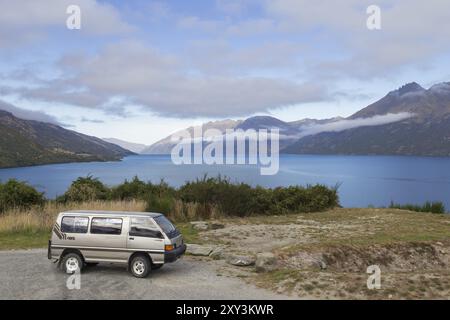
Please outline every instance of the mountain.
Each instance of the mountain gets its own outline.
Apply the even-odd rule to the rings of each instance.
[[[383,98],[354,114],[345,120],[349,123],[368,122],[385,117],[391,117],[402,113],[410,115],[405,118],[381,125],[365,125],[345,130],[322,132],[312,135],[305,136],[282,151],[286,153],[307,154],[353,154],[364,155],[368,154],[389,155],[450,156],[450,82],[435,85],[426,90],[416,83],[411,83],[389,93]]]
[[[105,141],[119,146],[127,150],[129,150],[133,152],[138,154],[141,153],[144,149],[148,148],[148,146],[143,144],[135,143],[122,140],[114,138],[103,138],[101,139]]]
[[[65,129],[55,124],[31,120],[24,120],[16,117],[11,113],[6,111],[0,110],[0,167],[12,167],[54,163],[96,161],[105,161],[118,160],[125,156],[133,154],[132,152],[114,144],[106,142],[98,138],[86,135],[70,130]]]
[[[225,120],[207,123],[203,125],[203,130],[210,128],[217,128],[223,133],[227,129],[257,130],[275,128],[280,129],[280,153],[311,154],[405,155],[450,156],[450,81],[434,85],[427,90],[417,83],[412,82],[390,92],[384,97],[347,118],[338,117],[320,120],[312,119],[304,119],[290,122],[286,122],[270,116],[256,116],[240,121]],[[170,136],[159,141],[143,151],[143,153],[152,153],[169,154],[174,146]],[[185,130],[192,134],[193,126]]]
[[[450,113],[450,83],[443,83],[432,86],[428,91],[418,84],[414,82],[405,85],[398,89],[389,93],[384,97],[378,101],[357,112],[350,117],[351,119],[360,118],[364,118],[391,113],[395,113],[406,112],[413,113],[418,117],[422,118],[431,117],[436,118],[446,114]]]
[[[176,144],[172,142],[172,137],[179,135],[183,131],[188,131],[192,138],[194,135],[194,128],[196,128],[192,126],[186,129],[178,131],[171,135],[155,143],[141,151],[142,154],[170,154],[172,149]],[[229,119],[225,120],[208,122],[202,125],[203,132],[210,129],[215,129],[219,130],[222,134],[225,133],[226,129],[233,129],[237,127],[243,121],[237,120],[232,120]]]

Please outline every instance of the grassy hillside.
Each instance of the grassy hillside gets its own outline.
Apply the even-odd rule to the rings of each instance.
[[[53,124],[20,119],[7,112],[0,110],[0,168],[55,163],[86,161],[101,161],[118,160],[133,153],[120,147],[97,138],[81,134],[74,131],[68,130]]]

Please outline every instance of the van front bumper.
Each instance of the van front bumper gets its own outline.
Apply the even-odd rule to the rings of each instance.
[[[165,251],[164,258],[164,262],[167,263],[173,262],[180,258],[185,252],[186,250],[186,246],[184,243],[183,245],[178,247],[173,250],[169,251]]]

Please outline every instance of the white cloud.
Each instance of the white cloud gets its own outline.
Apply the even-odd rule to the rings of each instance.
[[[370,126],[374,126],[383,125],[396,122],[407,119],[413,116],[413,114],[405,112],[401,112],[403,113],[379,115],[367,118],[345,119],[323,124],[312,125],[310,126],[305,126],[301,128],[301,132],[298,138],[301,138],[306,136],[313,135],[323,132],[338,132],[356,128],[361,127]]]
[[[211,117],[244,116],[282,106],[327,99],[328,95],[324,87],[311,83],[298,83],[290,80],[260,76],[210,75],[191,74],[176,57],[163,54],[135,40],[111,44],[95,56],[81,56],[71,57],[61,60],[61,67],[72,76],[40,84],[38,88],[21,88],[19,92],[23,98],[71,104],[92,108],[102,108],[108,111],[117,112],[110,109],[111,100],[115,100],[114,106],[132,104],[139,105],[156,114],[172,117]]]
[[[63,32],[66,28],[66,20],[68,16],[65,9],[70,5],[76,5],[80,6],[82,23],[80,32],[84,34],[97,36],[100,35],[123,34],[132,31],[133,27],[121,19],[120,14],[116,8],[109,4],[93,0],[41,0],[37,1],[19,0],[12,1],[8,0],[0,0],[0,47],[15,47],[19,45],[31,43],[46,38],[50,29],[54,28]]]
[[[15,116],[22,119],[29,120],[33,120],[43,122],[51,123],[59,125],[65,125],[60,123],[56,118],[44,112],[40,111],[36,111],[25,109],[20,108],[6,102],[0,100],[0,110],[6,111],[11,113]]]
[[[336,47],[332,49],[340,53],[332,57],[321,58],[319,55],[310,62],[310,72],[320,79],[332,77],[336,78],[353,77],[365,80],[380,77],[388,77],[412,67],[417,68],[429,66],[433,58],[450,51],[450,21],[448,13],[450,12],[450,2],[443,0],[432,0],[428,1],[414,0],[399,0],[393,1],[379,0],[375,4],[381,8],[382,29],[378,31],[369,31],[366,27],[366,8],[375,3],[372,0],[349,0],[344,2],[332,0],[317,1],[313,2],[306,0],[265,0],[265,6],[266,14],[277,21],[276,27],[280,33],[295,34],[299,35],[311,32],[315,35],[311,40],[312,51],[318,53],[322,45],[328,43]],[[319,47],[313,48],[317,42]]]

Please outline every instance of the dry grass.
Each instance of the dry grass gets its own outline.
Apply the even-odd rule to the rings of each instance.
[[[174,203],[173,207],[171,211],[167,216],[170,220],[177,222],[184,222],[198,220],[221,219],[225,217],[225,216],[217,207],[213,206],[205,206],[198,203],[184,202],[177,199]]]
[[[9,210],[0,216],[0,234],[6,234],[28,232],[50,232],[56,217],[59,212],[78,209],[83,210],[107,210],[118,211],[122,210],[127,211],[145,211],[145,202],[141,201],[89,201],[91,202],[78,203],[60,204],[53,202],[49,202],[41,207],[36,207],[28,210],[18,209],[13,209]]]

